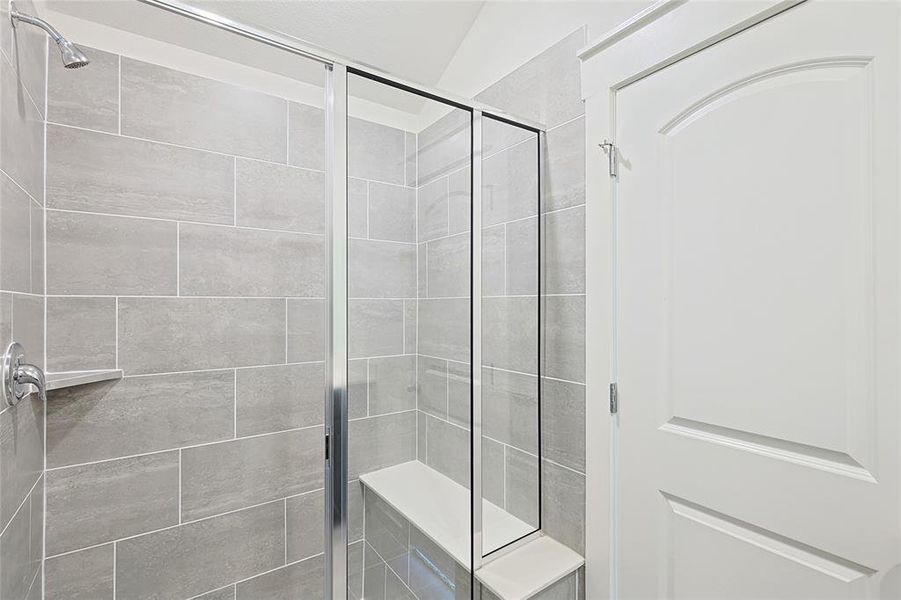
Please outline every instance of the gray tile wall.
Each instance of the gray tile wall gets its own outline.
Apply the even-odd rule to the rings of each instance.
[[[325,184],[322,110],[251,90],[88,48],[92,66],[75,75],[49,60],[47,166],[48,363],[53,370],[123,368],[125,379],[52,391],[47,410],[47,598],[320,598],[323,593],[323,409],[325,374]],[[416,225],[415,181],[408,182],[407,146],[415,150],[415,135],[355,119],[351,124],[351,186],[362,212],[351,242],[352,349],[369,378],[352,428],[357,439],[355,472],[415,459]],[[29,448],[27,429],[43,417],[43,407],[35,406],[31,417],[4,421],[10,411],[0,413],[0,453],[15,436],[22,458],[9,468],[0,466],[12,479],[0,487],[0,515],[15,504],[36,511],[28,493],[43,469],[40,438]],[[31,230],[1,229],[32,218],[25,185],[2,194],[0,242],[19,247]],[[3,263],[12,254],[0,246],[0,280],[27,299],[44,289],[32,289],[32,261]],[[363,539],[362,488],[356,478],[349,485],[351,542]],[[3,293],[4,323],[32,307]],[[34,203],[42,211],[43,192]]]
[[[13,339],[24,345],[28,361],[45,367],[44,332],[44,126],[47,41],[44,32],[32,27],[11,28],[5,2],[0,9],[0,172],[0,349],[2,353]],[[43,573],[44,469],[44,429],[46,408],[35,395],[29,395],[14,407],[0,406],[0,598],[15,600],[41,597]],[[30,0],[17,3],[19,10],[34,13],[34,7]]]

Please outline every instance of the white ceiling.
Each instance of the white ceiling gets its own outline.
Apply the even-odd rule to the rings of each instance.
[[[192,0],[191,4],[239,21],[275,31],[306,41],[358,62],[370,65],[408,80],[430,85],[437,83],[482,8],[483,0],[402,1],[395,0],[365,1],[253,0]]]

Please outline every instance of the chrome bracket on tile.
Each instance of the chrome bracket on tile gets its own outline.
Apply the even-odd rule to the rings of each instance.
[[[26,363],[24,349],[18,342],[12,342],[7,349],[2,361],[2,376],[4,397],[8,406],[14,406],[32,391],[29,386],[34,386],[39,394],[42,401],[46,401],[46,384],[43,370],[38,366]]]

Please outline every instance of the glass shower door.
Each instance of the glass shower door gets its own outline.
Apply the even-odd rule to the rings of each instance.
[[[471,112],[354,74],[348,75],[349,115],[347,124],[348,446],[348,598],[416,598],[422,600],[471,597],[471,457],[470,411],[471,211]],[[375,101],[392,110],[372,110]]]

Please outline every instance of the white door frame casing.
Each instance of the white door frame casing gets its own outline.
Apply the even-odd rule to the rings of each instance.
[[[615,101],[617,91],[634,82],[799,4],[805,0],[761,0],[715,3],[703,0],[661,0],[580,51],[582,91],[586,116],[586,417],[586,530],[585,534],[586,598],[617,598],[616,559],[615,483],[617,476],[614,448],[617,442],[618,424],[616,416],[609,413],[608,392],[610,383],[616,380],[614,348],[617,292],[615,284],[616,212],[616,185],[608,170],[608,163],[600,144],[608,139],[615,143]]]

